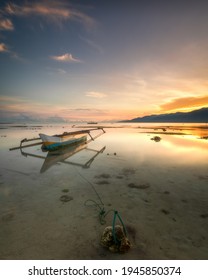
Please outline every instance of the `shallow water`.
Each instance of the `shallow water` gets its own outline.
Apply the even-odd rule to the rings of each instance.
[[[106,124],[105,133],[72,156],[67,158],[68,150],[49,157],[46,152],[42,151],[40,145],[22,149],[22,154],[20,150],[9,151],[9,148],[18,146],[21,139],[38,137],[38,133],[55,134],[79,129],[70,125],[49,125],[25,126],[1,125],[0,136],[0,259],[208,259],[208,240],[207,236],[208,226],[208,175],[207,170],[208,154],[207,125],[195,124],[172,125],[162,124]],[[100,238],[106,226],[112,225],[113,215],[113,210],[117,210],[126,226],[127,234],[132,246],[126,254],[113,253],[100,245]],[[104,209],[107,214],[105,218],[105,224],[101,224],[99,218],[100,207]],[[155,136],[161,137],[158,142],[154,141]]]

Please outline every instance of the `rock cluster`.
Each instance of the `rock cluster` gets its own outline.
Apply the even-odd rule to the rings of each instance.
[[[130,248],[131,246],[130,242],[126,236],[124,230],[122,226],[118,225],[117,225],[114,227],[115,235],[113,235],[113,227],[111,226],[109,226],[105,228],[101,238],[101,245],[107,248],[112,252],[116,253],[117,252],[123,253],[127,252]]]

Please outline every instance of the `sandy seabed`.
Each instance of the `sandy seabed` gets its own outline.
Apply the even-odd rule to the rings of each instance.
[[[74,165],[59,163],[53,166],[44,173],[39,172],[42,162],[37,158],[22,157],[18,151],[8,152],[4,145],[9,136],[1,138],[2,147],[1,151],[2,165],[0,176],[0,203],[1,207],[0,222],[0,259],[68,259],[72,260],[142,259],[208,259],[208,240],[207,236],[208,228],[208,187],[207,162],[208,157],[207,142],[199,145],[188,145],[185,139],[178,135],[174,143],[170,140],[173,135],[164,135],[159,143],[150,140],[151,135],[132,130],[123,132],[119,130],[113,131],[109,129],[105,135],[95,141],[89,148],[98,150],[105,145],[105,150],[95,158],[90,168],[84,168]],[[127,232],[127,236],[131,243],[131,249],[125,253],[113,253],[101,246],[100,240],[105,227],[113,225],[113,210],[117,210],[125,225]],[[71,158],[69,162],[84,162],[89,159],[89,151],[85,150]],[[105,224],[100,223],[99,215],[100,207],[106,212]],[[39,148],[32,148],[32,152],[41,153]],[[170,142],[173,150],[170,155]],[[117,218],[116,224],[121,224]]]

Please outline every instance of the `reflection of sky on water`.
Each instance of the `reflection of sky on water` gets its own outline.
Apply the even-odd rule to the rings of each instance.
[[[98,149],[106,145],[106,151],[104,152],[110,156],[104,159],[108,165],[108,159],[114,159],[114,160],[118,166],[120,161],[126,161],[126,164],[130,163],[135,164],[141,164],[144,162],[158,163],[158,165],[174,164],[201,165],[205,164],[208,160],[208,140],[200,139],[200,135],[204,135],[207,130],[203,129],[195,128],[189,125],[187,130],[184,126],[167,128],[167,134],[164,134],[160,126],[152,125],[153,129],[150,131],[150,124],[144,126],[146,128],[139,128],[136,124],[132,124],[133,127],[119,128],[106,128],[106,133],[88,145],[88,147]],[[64,127],[59,125],[54,126],[46,125],[42,127],[29,127],[2,129],[1,131],[1,155],[2,166],[7,165],[7,167],[12,166],[29,170],[29,168],[37,164],[41,165],[41,159],[27,158],[27,162],[21,157],[19,151],[8,151],[10,147],[18,146],[20,141],[24,138],[33,138],[38,137],[38,133],[42,132],[50,134],[50,135],[72,130],[70,125]],[[40,146],[36,146],[30,148],[24,149],[24,152],[33,153],[40,156],[46,156],[47,154],[42,152]],[[87,160],[87,153],[82,151],[80,153],[72,157],[79,161],[80,160]],[[188,133],[188,135],[168,135],[169,131],[178,133],[179,129],[181,133]],[[156,142],[150,139],[156,135],[161,136],[161,141],[156,143]],[[110,157],[116,153],[115,157]]]
[[[172,164],[185,164],[189,165],[202,164],[206,164],[208,160],[208,141],[200,139],[195,136],[185,135],[160,135],[161,141],[157,143],[150,139],[156,135],[154,134],[149,134],[141,133],[137,130],[121,130],[118,132],[110,132],[108,137],[107,134],[105,139],[106,143],[108,143],[113,152],[114,150],[124,158],[135,163],[142,163],[142,161],[156,161],[158,165],[171,163]]]
[[[208,159],[208,140],[198,139],[194,136],[188,136],[182,137],[176,136],[172,136],[165,139],[164,138],[163,144],[164,148],[167,148],[169,153],[175,158],[175,161],[177,161],[176,157],[178,158],[178,162],[188,163],[187,164],[187,165],[202,164],[207,164],[206,163]]]

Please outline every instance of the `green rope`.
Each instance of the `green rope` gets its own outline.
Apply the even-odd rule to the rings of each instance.
[[[113,223],[112,227],[113,237],[115,244],[118,244],[119,241],[118,240],[115,233],[115,227],[116,217],[117,219],[117,216],[120,221],[123,227],[124,232],[125,236],[127,236],[127,232],[125,226],[121,217],[118,212],[118,211],[115,210],[114,212]]]
[[[85,205],[88,206],[94,205],[96,207],[100,209],[98,209],[99,213],[99,216],[100,224],[103,224],[101,225],[105,224],[105,215],[106,211],[105,211],[104,207],[100,207],[104,205],[103,203],[101,204],[100,204],[93,200],[89,199],[85,201]],[[87,202],[92,202],[92,204],[91,205]]]
[[[99,210],[99,216],[100,224],[102,225],[106,223],[105,218],[109,211],[106,213],[104,206],[104,204],[100,196],[96,190],[93,184],[85,177],[76,169],[77,172],[80,176],[81,177],[91,186],[95,193],[100,203],[97,203],[95,200],[89,199],[85,201],[85,205],[87,206],[88,202],[92,202],[91,206],[92,205],[93,205],[99,209],[98,212]]]
[[[115,230],[115,226],[116,218],[118,217],[123,227],[124,233],[126,237],[127,235],[127,233],[126,228],[124,224],[122,219],[117,210],[110,209],[110,210],[106,212],[104,206],[104,204],[100,196],[96,190],[93,184],[86,178],[76,169],[77,173],[89,184],[90,184],[92,188],[97,196],[97,197],[100,202],[101,203],[97,203],[95,200],[89,199],[85,201],[85,205],[87,206],[88,202],[89,202],[93,203],[90,205],[93,205],[99,209],[99,216],[100,224],[102,225],[106,223],[105,218],[109,213],[113,211],[114,212],[113,223],[113,236],[115,244],[119,243],[116,237]]]
[[[104,205],[104,203],[103,203],[101,198],[97,191],[96,190],[93,184],[85,177],[76,169],[77,172],[80,176],[81,177],[90,185],[91,185],[91,186],[96,194],[99,200],[101,205]]]

